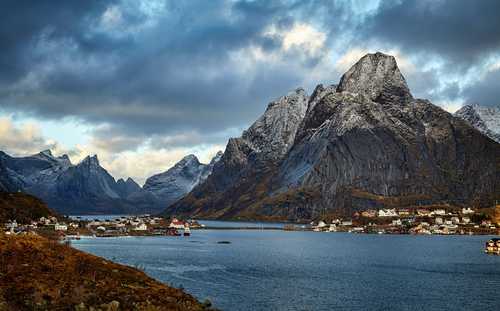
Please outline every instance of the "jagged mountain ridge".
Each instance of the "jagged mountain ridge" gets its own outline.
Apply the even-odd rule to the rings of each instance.
[[[183,196],[188,193],[197,185],[205,180],[210,175],[215,164],[219,161],[222,156],[222,152],[220,150],[208,164],[200,163],[197,157],[191,154],[186,156],[165,172],[151,176],[146,181],[143,187],[144,190],[152,194],[167,206],[176,201]]]
[[[466,121],[471,125],[495,141],[500,143],[500,107],[486,107],[475,104],[473,105],[465,105],[455,113],[455,117],[456,116]]]
[[[464,122],[426,100],[414,99],[393,57],[380,53],[366,55],[344,74],[337,86],[318,87],[310,98],[304,100],[307,104],[304,115],[290,136],[294,137],[293,144],[286,147],[286,151],[274,157],[261,157],[259,150],[268,150],[269,146],[266,141],[250,144],[254,137],[246,137],[230,139],[220,165],[216,165],[212,174],[205,182],[194,188],[192,192],[165,210],[167,215],[188,215],[192,217],[306,220],[330,213],[350,214],[354,210],[398,204],[404,206],[445,202],[453,204],[474,204],[480,206],[490,204],[498,186],[497,161],[499,157],[499,146]],[[283,134],[282,128],[270,127],[263,130],[274,138]],[[284,123],[293,123],[286,120],[279,120]]]
[[[40,197],[52,208],[62,213],[69,214],[103,214],[116,213],[131,214],[149,212],[157,213],[173,202],[167,201],[151,192],[140,187],[133,179],[129,178],[125,181],[121,179],[116,181],[100,164],[96,155],[88,156],[75,166],[71,163],[68,156],[54,157],[49,149],[32,156],[22,157],[12,157],[0,151],[0,191],[14,192],[21,191]],[[197,176],[197,180],[193,185],[202,180],[210,173],[216,158],[214,158],[213,163],[205,166],[201,176]],[[178,189],[177,199],[192,189]],[[175,178],[169,181],[176,183]],[[167,182],[163,186],[168,187]]]

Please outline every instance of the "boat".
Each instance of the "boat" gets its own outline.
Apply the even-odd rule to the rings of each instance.
[[[189,227],[185,227],[184,230],[184,231],[183,235],[186,236],[190,236],[191,234],[190,228]]]
[[[488,254],[493,254],[500,255],[500,238],[492,238],[485,243],[485,248],[484,252]]]
[[[169,236],[180,236],[181,234],[174,228],[170,228],[166,231],[166,235]]]

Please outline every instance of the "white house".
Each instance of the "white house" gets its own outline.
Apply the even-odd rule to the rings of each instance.
[[[146,231],[147,229],[147,225],[144,223],[142,223],[133,229],[136,231]]]
[[[443,224],[443,218],[441,217],[436,217],[435,219],[435,223],[439,225]]]
[[[396,209],[382,209],[378,211],[378,217],[397,217],[398,215],[396,211]]]
[[[462,208],[462,214],[474,214],[475,212],[474,210],[469,207],[465,208]]]
[[[345,220],[343,221],[342,221],[341,225],[344,226],[352,226],[353,224],[351,220]]]
[[[67,226],[66,224],[62,224],[56,223],[54,226],[54,230],[57,231],[67,231]]]
[[[392,225],[395,226],[401,226],[402,224],[402,223],[401,219],[396,219],[392,220]]]
[[[182,229],[184,229],[184,222],[180,221],[176,218],[173,218],[169,226],[169,228]]]
[[[433,211],[432,214],[434,215],[438,215],[442,216],[446,215],[446,211],[443,209],[437,209]]]
[[[464,217],[466,216],[462,217],[462,223],[467,224],[471,222],[471,219],[468,217]]]

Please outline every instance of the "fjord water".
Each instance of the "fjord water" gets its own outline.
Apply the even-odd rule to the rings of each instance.
[[[74,247],[121,263],[142,268],[152,277],[177,287],[181,287],[201,300],[208,299],[218,308],[225,310],[498,310],[500,303],[500,256],[491,256],[483,254],[483,243],[489,238],[484,236],[434,236],[374,235],[339,233],[290,232],[278,230],[196,230],[191,237],[152,237],[90,238],[72,242]],[[219,241],[229,241],[231,244],[220,244]]]

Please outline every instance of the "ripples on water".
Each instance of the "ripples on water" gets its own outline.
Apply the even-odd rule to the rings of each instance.
[[[489,256],[482,253],[483,244],[487,237],[475,236],[409,236],[245,230],[203,230],[193,232],[192,237],[149,237],[84,239],[72,242],[75,247],[128,265],[144,267],[147,274],[174,286],[181,287],[202,300],[208,298],[218,307],[224,310],[500,310],[500,256]],[[224,239],[232,244],[217,244]]]

